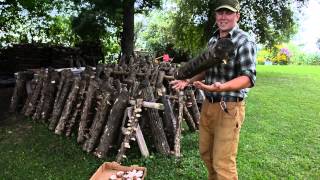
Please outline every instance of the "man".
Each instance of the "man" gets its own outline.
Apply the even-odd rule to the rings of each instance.
[[[236,164],[236,160],[239,138],[239,134],[245,115],[245,104],[244,100],[249,88],[254,86],[256,78],[255,58],[256,52],[256,45],[249,35],[240,29],[237,23],[240,17],[240,6],[238,0],[218,0],[215,10],[215,18],[218,29],[208,43],[209,48],[220,38],[230,38],[235,45],[234,56],[230,57],[226,64],[217,65],[201,73],[196,75],[190,79],[172,81],[173,88],[177,90],[183,90],[188,84],[192,84],[205,92],[206,98],[202,105],[199,132],[199,147],[200,155],[208,170],[208,179],[238,179]],[[205,83],[200,81],[205,80]]]

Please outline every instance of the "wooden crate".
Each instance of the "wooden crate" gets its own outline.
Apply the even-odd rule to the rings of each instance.
[[[102,164],[92,176],[90,179],[91,180],[109,180],[110,176],[117,173],[118,171],[122,171],[127,172],[125,171],[130,171],[134,170],[134,169],[143,171],[143,175],[141,179],[143,180],[146,176],[147,170],[145,167],[135,166],[137,165],[129,166],[123,166],[119,164],[116,162],[106,162]],[[123,179],[119,178],[117,179],[121,180]]]

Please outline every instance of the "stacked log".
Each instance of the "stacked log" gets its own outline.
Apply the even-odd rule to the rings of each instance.
[[[49,129],[58,135],[75,136],[84,151],[91,153],[100,158],[104,158],[111,154],[110,151],[118,149],[116,160],[121,162],[133,142],[137,142],[143,156],[148,156],[150,147],[154,147],[159,154],[181,156],[180,144],[182,125],[184,120],[190,131],[193,132],[198,129],[199,113],[193,91],[189,89],[184,92],[176,93],[168,86],[177,65],[166,63],[157,64],[152,62],[148,62],[143,59],[134,59],[127,65],[109,64],[103,65],[99,64],[94,68],[88,66],[80,74],[75,74],[69,69],[58,71],[51,69],[42,69],[36,72],[32,80],[34,88],[26,101],[15,100],[11,102],[12,107],[16,107],[18,103],[25,106],[24,114],[35,120],[47,123]],[[15,91],[19,92],[24,84],[15,86]],[[17,83],[22,79],[17,78]],[[150,135],[150,141],[146,141]]]
[[[24,71],[30,69],[39,69],[43,67],[63,68],[72,67],[77,67],[89,65],[90,66],[96,66],[99,60],[103,60],[104,58],[102,52],[100,43],[91,43],[85,42],[80,44],[76,47],[67,47],[56,45],[43,44],[39,43],[35,44],[16,44],[11,47],[0,49],[0,75],[9,75],[13,76],[14,72]]]

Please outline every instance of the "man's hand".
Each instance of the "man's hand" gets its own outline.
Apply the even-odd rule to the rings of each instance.
[[[197,81],[192,84],[195,86],[195,87],[204,91],[211,92],[219,92],[223,91],[223,84],[219,82],[215,82],[214,84],[208,85],[205,84],[200,81]]]
[[[171,87],[176,90],[182,90],[187,86],[188,86],[189,83],[188,80],[174,80],[170,82],[170,85],[174,85]]]

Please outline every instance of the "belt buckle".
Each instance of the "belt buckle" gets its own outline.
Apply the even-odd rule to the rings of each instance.
[[[223,99],[223,97],[219,103],[221,108],[224,112],[228,113],[228,111],[226,103]]]

